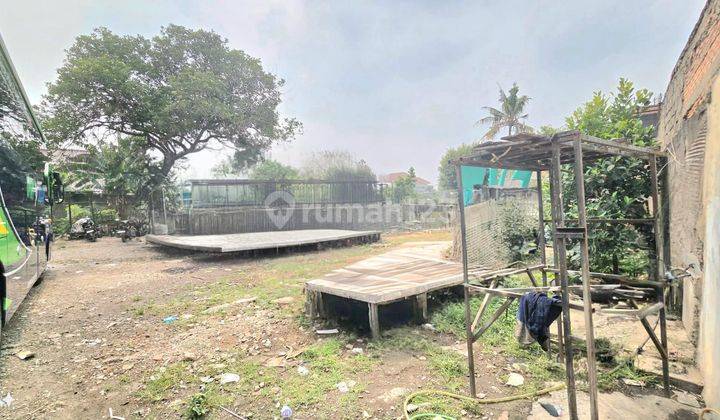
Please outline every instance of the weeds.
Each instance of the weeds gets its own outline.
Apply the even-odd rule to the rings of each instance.
[[[208,406],[208,402],[206,394],[202,393],[198,393],[190,397],[189,405],[187,411],[187,417],[190,419],[200,419],[210,412],[210,407]]]

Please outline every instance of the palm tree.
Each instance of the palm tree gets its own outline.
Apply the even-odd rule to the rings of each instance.
[[[515,82],[507,94],[500,87],[500,96],[499,101],[501,105],[501,110],[491,107],[483,107],[490,115],[479,120],[476,124],[490,124],[490,128],[482,138],[486,140],[491,140],[504,127],[508,127],[508,135],[516,134],[522,132],[533,132],[532,128],[520,121],[527,119],[528,114],[523,112],[530,99],[527,95],[518,96],[519,88]]]

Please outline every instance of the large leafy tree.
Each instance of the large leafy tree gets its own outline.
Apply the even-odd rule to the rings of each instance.
[[[499,101],[500,105],[500,109],[492,107],[482,107],[490,114],[476,122],[481,125],[490,124],[490,127],[483,137],[483,139],[488,140],[492,139],[502,130],[507,128],[507,134],[510,135],[522,132],[531,132],[533,129],[522,121],[529,117],[525,109],[531,98],[525,95],[519,95],[519,88],[515,82],[507,94],[501,87]]]
[[[450,163],[451,160],[471,155],[473,150],[474,145],[467,144],[463,144],[454,148],[449,148],[441,158],[438,170],[439,172],[439,189],[444,190],[455,191],[457,188],[457,181],[456,177],[455,166]]]
[[[241,158],[254,161],[275,142],[290,139],[301,127],[295,119],[281,119],[277,109],[281,101],[282,80],[264,70],[259,60],[229,47],[227,41],[214,32],[189,29],[171,24],[150,40],[140,36],[120,36],[102,27],[87,35],[79,36],[71,47],[54,83],[50,84],[44,102],[45,111],[52,119],[53,134],[85,145],[110,134],[134,138],[145,155],[149,176],[141,189],[146,192],[165,181],[178,161],[213,144],[218,144],[234,149]]]
[[[585,163],[585,187],[587,212],[589,217],[606,218],[642,218],[648,216],[647,199],[650,193],[649,171],[645,162],[638,159],[618,157]],[[643,126],[637,111],[651,103],[652,95],[647,89],[636,90],[631,82],[621,78],[615,92],[607,95],[597,91],[591,99],[576,110],[566,120],[567,129],[575,129],[594,136],[606,139],[622,139],[634,145],[647,147],[654,145],[654,127]],[[592,270],[617,272],[623,271],[635,274],[647,269],[647,251],[652,250],[654,245],[652,232],[650,226],[599,225],[592,231],[590,255]],[[572,173],[565,173],[563,177],[563,188],[571,218],[576,216],[576,194]]]
[[[113,142],[107,141],[87,146],[89,155],[85,162],[71,165],[67,169],[68,182],[78,181],[94,185],[100,185],[103,192],[122,218],[127,216],[129,209],[144,187],[148,185],[152,176],[149,169],[151,165],[145,150],[143,138],[135,137],[123,137]],[[166,185],[172,181],[172,176],[164,178]]]

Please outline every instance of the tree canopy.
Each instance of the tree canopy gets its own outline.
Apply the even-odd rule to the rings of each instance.
[[[377,178],[375,173],[363,159],[359,159],[347,151],[321,151],[312,155],[303,165],[301,169],[301,174],[302,178],[327,180],[332,181],[375,181]]]
[[[455,170],[455,166],[450,164],[449,161],[457,158],[472,155],[473,145],[463,144],[454,148],[449,148],[441,158],[439,168],[439,180],[438,185],[439,189],[454,191],[457,189],[457,183]]]
[[[528,119],[528,114],[524,111],[531,98],[525,95],[519,95],[519,87],[515,82],[507,93],[501,88],[499,89],[500,97],[499,96],[500,109],[487,106],[482,108],[490,114],[486,117],[482,118],[476,123],[481,125],[490,124],[490,127],[483,137],[486,141],[494,138],[500,130],[507,128],[509,135],[515,134],[519,132],[532,132],[532,128],[521,121]]]
[[[403,203],[411,199],[416,198],[417,194],[415,189],[416,185],[416,175],[414,167],[410,167],[407,174],[403,175],[393,183],[390,187],[385,190],[386,196],[388,198],[394,203]]]
[[[646,162],[638,159],[617,157],[585,164],[585,191],[588,217],[609,218],[642,218],[648,215],[647,198],[650,194],[650,180]],[[566,120],[567,128],[579,130],[587,134],[606,139],[621,138],[637,146],[650,146],[654,144],[654,128],[643,126],[637,111],[650,104],[653,95],[646,89],[636,90],[633,83],[625,79],[620,79],[617,90],[609,95],[597,91],[591,99],[573,112]],[[594,229],[591,239],[591,264],[593,269],[598,271],[609,270],[613,272],[624,271],[635,274],[647,268],[647,260],[641,255],[648,255],[644,251],[653,247],[654,241],[650,228],[639,226],[634,228],[621,225],[604,225]],[[566,173],[563,178],[563,190],[571,217],[576,217],[576,193],[572,175]]]
[[[250,179],[259,180],[287,180],[298,179],[299,173],[297,169],[293,167],[274,160],[268,159],[257,164],[250,170]]]
[[[213,144],[218,144],[232,148],[241,159],[255,160],[276,142],[292,138],[302,127],[297,120],[281,118],[277,109],[281,101],[282,80],[264,70],[259,60],[229,47],[227,41],[214,32],[188,29],[178,25],[170,25],[161,29],[160,34],[150,39],[140,36],[120,36],[102,27],[87,35],[78,36],[68,51],[56,81],[48,86],[48,93],[43,101],[44,110],[51,120],[48,125],[54,136],[85,144],[112,138],[130,136],[136,139],[138,152],[145,155],[150,175],[149,183],[158,184],[164,180],[178,161]]]

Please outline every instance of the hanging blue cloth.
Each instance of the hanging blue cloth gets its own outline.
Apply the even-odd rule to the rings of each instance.
[[[522,296],[520,300],[517,316],[517,320],[525,326],[532,337],[544,348],[549,337],[549,327],[560,314],[562,310],[561,301],[558,296],[548,297],[545,293],[537,292],[531,292]]]

